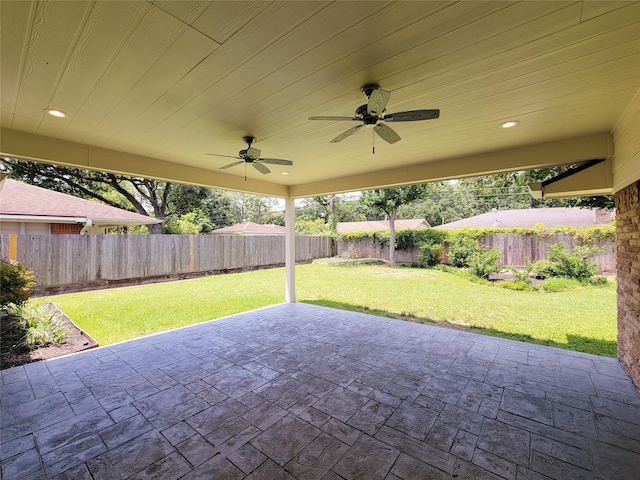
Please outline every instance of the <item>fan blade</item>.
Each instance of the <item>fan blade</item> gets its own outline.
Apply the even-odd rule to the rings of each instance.
[[[436,109],[429,110],[418,110],[401,112],[385,115],[383,119],[385,121],[392,122],[390,121],[397,122],[418,121],[423,120],[435,119],[439,118],[440,110]]]
[[[262,151],[254,147],[249,147],[246,154],[249,159],[255,160],[259,159],[261,152]]]
[[[240,159],[240,157],[236,156],[223,155],[219,154],[209,153],[205,153],[205,155],[215,156],[220,157],[227,158]]]
[[[219,168],[221,169],[227,169],[234,166],[244,163],[244,160],[243,160],[236,162],[226,165],[222,167]]]
[[[383,113],[390,98],[391,93],[392,92],[380,89],[375,89],[370,94],[367,106],[367,113],[375,116],[379,116]]]
[[[308,120],[317,120],[338,121],[362,121],[362,119],[360,118],[355,117],[337,116],[312,116],[308,118],[310,119]]]
[[[374,131],[384,140],[389,143],[392,144],[400,140],[401,138],[394,130],[387,126],[383,124],[379,124],[374,127]]]
[[[266,174],[270,173],[270,170],[265,166],[261,163],[255,162],[250,163],[260,172],[264,174]]]
[[[270,158],[260,158],[258,161],[263,163],[281,165],[292,166],[293,162],[289,160],[276,159]]]
[[[341,141],[350,136],[363,126],[362,124],[353,127],[347,130],[338,136],[333,139],[332,139],[330,143],[336,143]]]

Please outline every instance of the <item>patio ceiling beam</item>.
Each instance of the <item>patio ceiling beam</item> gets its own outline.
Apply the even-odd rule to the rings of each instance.
[[[213,170],[199,168],[173,162],[80,144],[3,128],[0,132],[0,154],[14,158],[31,161],[141,177],[173,182],[218,188],[283,198],[288,196],[288,186],[281,185],[249,178],[245,180],[240,176],[230,175]]]
[[[578,163],[597,158],[610,159],[613,154],[613,141],[610,132],[584,136],[429,162],[325,181],[288,186],[250,178],[245,180],[241,177],[153,158],[129,154],[6,129],[1,129],[0,153],[20,159],[110,172],[257,194],[282,198],[300,198],[327,194],[437,181]],[[589,186],[584,187],[585,195],[601,193],[594,191],[590,193]]]
[[[591,195],[607,195],[613,193],[612,160],[594,160],[583,165],[573,170],[568,171],[547,181],[529,184],[529,188],[531,193],[534,198],[556,198],[577,197]]]
[[[597,158],[610,159],[613,154],[613,141],[610,133],[601,133],[549,142],[472,155],[386,170],[328,181],[291,186],[291,196],[298,198],[352,191],[446,180],[547,167],[577,163]]]

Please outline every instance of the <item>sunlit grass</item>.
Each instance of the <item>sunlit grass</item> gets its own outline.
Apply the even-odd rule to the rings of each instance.
[[[474,283],[453,274],[430,269],[391,269],[387,267],[352,267],[321,265],[314,265],[309,269],[297,269],[298,299],[316,304],[363,311],[395,317],[407,317],[414,322],[447,323],[495,335],[608,356],[616,356],[616,302],[615,281],[600,287],[584,286],[561,292],[539,292],[515,291]]]
[[[284,301],[284,268],[213,276],[194,279],[76,293],[56,296],[50,298],[61,310],[102,345],[109,344],[255,309]]]
[[[528,292],[507,290],[474,283],[449,273],[428,269],[391,268],[384,266],[340,266],[328,264],[312,264],[296,266],[296,292],[298,301],[429,323],[466,328],[483,333],[603,355],[616,356],[616,295],[614,281],[603,287],[580,287],[561,292]],[[57,296],[51,298],[65,313],[103,345],[274,304],[284,301],[284,268],[196,279]]]

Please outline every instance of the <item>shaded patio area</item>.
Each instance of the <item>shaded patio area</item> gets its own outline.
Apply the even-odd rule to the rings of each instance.
[[[2,371],[0,460],[3,480],[51,478],[88,479],[162,478],[281,479],[419,479],[426,478],[613,479],[637,478],[640,467],[640,395],[616,360],[452,330],[302,304],[284,304],[45,362]]]

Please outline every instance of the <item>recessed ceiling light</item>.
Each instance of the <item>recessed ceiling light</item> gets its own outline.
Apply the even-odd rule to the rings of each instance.
[[[63,118],[67,116],[67,114],[59,110],[50,108],[46,108],[44,111],[51,115],[59,118]]]
[[[503,128],[511,128],[519,124],[521,122],[517,121],[509,121],[502,123],[500,126]]]
[[[282,175],[287,175],[290,173],[288,172],[281,172]]]

